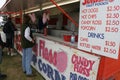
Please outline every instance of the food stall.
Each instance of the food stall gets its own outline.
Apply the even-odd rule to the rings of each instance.
[[[33,48],[33,51],[34,55],[32,61],[32,66],[47,80],[103,80],[114,79],[119,80],[119,77],[116,77],[116,75],[120,70],[119,45],[120,38],[119,40],[118,36],[120,36],[119,31],[119,12],[120,8],[118,0],[113,0],[97,1],[95,2],[91,0],[91,2],[85,0],[81,0],[80,3],[79,23],[78,42],[72,43],[70,41],[66,41],[62,38],[58,38],[50,35],[44,36],[44,34],[37,33],[33,33],[36,40],[36,44]],[[20,42],[20,32],[18,31],[15,39],[16,49],[22,56],[22,50]],[[68,18],[75,24],[76,24],[71,18],[67,15]],[[62,10],[57,4],[55,5],[60,9],[58,10]],[[62,13],[66,14],[64,11]]]

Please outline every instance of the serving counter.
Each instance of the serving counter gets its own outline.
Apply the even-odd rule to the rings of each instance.
[[[79,80],[83,79],[84,80],[96,80],[97,78],[98,69],[99,65],[100,57],[83,52],[77,49],[77,43],[71,44],[73,43],[67,42],[66,42],[62,39],[55,37],[49,36],[45,36],[42,34],[38,33],[34,33],[34,36],[36,40],[36,43],[34,47],[33,46],[33,51],[34,57],[33,55],[32,63],[31,63],[34,68],[47,80]],[[21,55],[22,55],[22,51],[21,53],[22,48],[20,48],[19,40],[14,40],[18,42],[16,42],[16,48]],[[19,39],[20,35],[18,32],[19,36],[15,39]],[[18,46],[19,43],[19,48]]]
[[[34,35],[36,42],[35,46],[33,48],[33,53],[34,55],[32,61],[32,66],[47,80],[82,80],[80,79],[87,80],[104,80],[111,79],[111,76],[113,80],[114,78],[118,80],[119,77],[116,77],[116,73],[118,76],[118,74],[120,70],[120,54],[118,59],[114,59],[102,56],[98,56],[93,54],[94,53],[90,53],[82,51],[77,48],[77,43],[72,44],[72,43],[64,41],[63,38],[59,38],[47,35],[48,36],[44,36],[43,34],[38,33],[34,33]],[[20,31],[16,31],[15,34],[15,46],[14,46],[17,51],[22,55],[21,41],[20,43],[21,38]]]

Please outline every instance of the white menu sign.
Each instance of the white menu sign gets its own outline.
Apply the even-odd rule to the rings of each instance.
[[[120,38],[120,6],[120,0],[81,0],[80,3],[80,10],[79,31],[78,48],[86,51],[94,53],[108,57],[116,59],[118,59],[119,48]]]

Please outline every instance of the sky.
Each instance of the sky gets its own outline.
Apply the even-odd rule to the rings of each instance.
[[[0,8],[5,4],[6,0],[0,0]]]

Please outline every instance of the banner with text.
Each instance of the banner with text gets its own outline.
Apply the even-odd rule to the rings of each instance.
[[[39,38],[39,36],[36,41],[37,41],[36,46],[33,47],[34,56],[33,57],[32,61],[32,65],[36,68],[38,72],[42,74],[43,77],[47,80],[96,80],[98,71],[99,64],[100,58],[96,56],[83,52],[80,51],[76,49],[74,49],[70,47],[60,44],[56,42],[52,41],[43,38]]]

